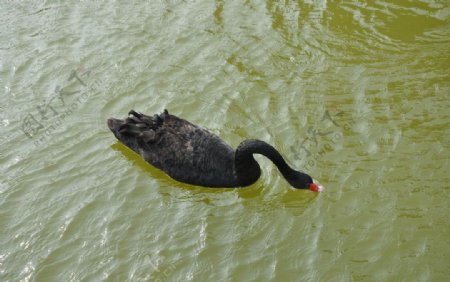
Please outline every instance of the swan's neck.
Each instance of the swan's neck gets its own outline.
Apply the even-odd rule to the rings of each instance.
[[[289,180],[290,176],[296,171],[290,168],[278,151],[275,148],[263,141],[257,140],[245,140],[237,147],[235,155],[235,170],[237,178],[241,186],[246,186],[255,182],[259,177],[261,173],[260,168],[253,156],[253,154],[261,154],[268,158],[274,163],[285,178]]]

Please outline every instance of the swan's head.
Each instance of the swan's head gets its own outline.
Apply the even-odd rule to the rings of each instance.
[[[315,192],[319,192],[323,191],[323,187],[313,181],[312,177],[307,174],[298,171],[294,171],[287,179],[290,184],[295,188],[300,189],[308,189]]]
[[[122,143],[133,150],[139,153],[139,150],[140,146],[135,134],[129,130],[126,120],[124,120],[113,118],[108,118],[107,120],[107,124],[109,128],[117,139]]]

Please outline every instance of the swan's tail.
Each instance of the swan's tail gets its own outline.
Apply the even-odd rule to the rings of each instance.
[[[163,125],[164,121],[169,115],[168,111],[166,110],[160,115],[155,114],[153,117],[142,114],[131,109],[127,117],[122,124],[119,125],[118,130],[120,134],[141,138],[146,142],[151,142],[155,140],[156,134],[157,129]]]
[[[161,126],[164,121],[169,115],[168,111],[166,109],[162,114],[158,115],[156,114],[152,117],[143,114],[135,111],[134,110],[130,110],[128,114],[128,118],[125,119],[125,123],[132,124],[141,125],[139,126],[144,127],[144,125],[153,129],[156,129]]]

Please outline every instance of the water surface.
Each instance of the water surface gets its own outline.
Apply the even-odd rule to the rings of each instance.
[[[1,160],[0,213],[0,281],[447,281],[450,275],[449,178],[450,8],[446,1],[372,1],[364,5],[357,1],[186,1],[151,1],[131,5],[120,2],[4,1],[0,3]],[[122,117],[132,108],[152,115],[165,109],[215,132],[234,147],[247,138],[257,138],[275,145],[293,166],[306,171],[328,188],[325,193],[317,194],[292,189],[268,160],[257,156],[264,174],[256,184],[244,189],[208,189],[181,184],[148,165],[114,139],[104,122],[109,116]]]

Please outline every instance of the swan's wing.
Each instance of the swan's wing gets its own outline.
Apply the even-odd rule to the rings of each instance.
[[[161,115],[148,116],[134,111],[130,111],[129,116],[120,129],[122,133],[134,136],[137,140],[139,147],[137,151],[146,161],[159,168],[178,181],[199,185],[215,187],[224,187],[237,186],[234,174],[234,150],[216,135],[185,120],[169,114],[166,109]]]

